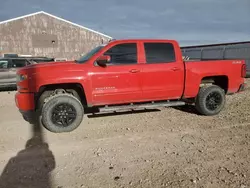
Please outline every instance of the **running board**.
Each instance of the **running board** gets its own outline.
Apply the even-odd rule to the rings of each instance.
[[[155,108],[160,107],[165,107],[178,106],[182,106],[186,104],[185,102],[181,101],[176,101],[172,102],[161,102],[153,103],[155,102],[144,104],[135,104],[131,103],[131,105],[113,106],[109,106],[101,107],[99,108],[99,112],[113,112],[127,110],[143,110]]]

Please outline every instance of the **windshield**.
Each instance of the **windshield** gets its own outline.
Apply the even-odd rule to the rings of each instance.
[[[83,63],[87,61],[88,60],[99,51],[105,46],[103,45],[99,46],[98,46],[87,53],[80,58],[81,59],[75,60],[79,63]]]

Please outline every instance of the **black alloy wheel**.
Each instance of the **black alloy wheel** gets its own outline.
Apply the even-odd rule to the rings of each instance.
[[[201,87],[197,96],[195,100],[195,106],[198,112],[203,115],[210,116],[218,114],[224,108],[226,100],[225,93],[225,91],[220,87],[216,85],[212,85],[208,86],[205,86]]]
[[[82,104],[78,98],[70,94],[65,93],[63,94],[57,94],[53,96],[49,97],[43,105],[41,114],[41,118],[43,126],[50,131],[55,133],[70,132],[77,128],[81,123],[83,119],[84,113],[84,108]]]
[[[69,125],[74,122],[77,116],[77,113],[75,107],[72,105],[67,103],[63,103],[61,104],[57,104],[52,110],[52,117],[51,115],[52,121],[53,123],[59,126],[61,126],[65,127]]]
[[[206,103],[207,109],[211,110],[212,111],[216,110],[219,106],[220,107],[221,104],[223,99],[222,98],[221,94],[219,92],[215,91],[213,92],[212,92],[208,95],[206,99]]]

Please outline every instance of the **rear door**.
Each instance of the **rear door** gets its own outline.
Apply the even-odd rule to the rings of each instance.
[[[124,43],[120,44],[117,44],[106,51],[103,55],[109,55],[111,58],[111,62],[105,67],[101,67],[95,64],[91,72],[92,92],[92,97],[94,105],[111,104],[126,103],[141,100],[142,94],[140,82],[140,76],[141,70],[138,64],[138,58],[137,54],[138,50],[137,43]]]
[[[183,92],[184,86],[184,65],[182,60],[178,60],[176,53],[177,49],[175,51],[174,45],[170,42],[143,42],[143,48],[145,52],[145,64],[143,65],[142,80],[142,86],[143,96],[144,100],[157,100],[176,99],[180,98]]]
[[[1,61],[0,59],[0,85],[8,85],[10,81],[9,76],[9,62],[6,58],[6,60],[2,59]]]

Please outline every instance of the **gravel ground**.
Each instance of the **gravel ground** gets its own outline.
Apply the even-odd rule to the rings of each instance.
[[[248,97],[250,89],[245,92],[227,97],[227,105],[220,115],[212,117],[205,117],[197,115],[192,109],[174,108],[164,108],[149,112],[127,113],[85,117],[84,121],[80,127],[71,133],[56,134],[43,130],[34,132],[31,125],[24,121],[15,106],[14,101],[15,91],[7,92],[0,92],[0,124],[1,128],[0,135],[0,188],[25,187],[50,188],[113,187],[160,187],[204,187],[209,188],[234,187],[245,188],[250,187],[250,104]]]

